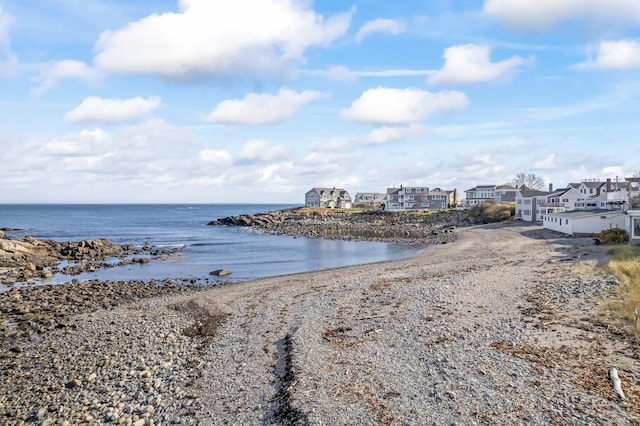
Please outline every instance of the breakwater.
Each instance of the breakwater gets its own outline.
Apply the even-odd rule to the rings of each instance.
[[[465,212],[452,211],[436,212],[393,212],[378,210],[351,212],[339,210],[322,210],[302,208],[296,208],[266,212],[226,217],[209,222],[211,226],[243,226],[257,228],[267,232],[285,235],[318,238],[339,239],[357,241],[361,240],[413,244],[441,244],[457,240],[456,227],[473,225],[474,223]]]

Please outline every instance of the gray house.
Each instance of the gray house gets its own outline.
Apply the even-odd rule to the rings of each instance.
[[[384,203],[385,195],[384,193],[374,193],[371,192],[367,193],[356,193],[353,202],[354,205],[363,204],[371,206],[376,206],[380,205]]]
[[[345,189],[339,188],[320,188],[316,187],[308,191],[305,195],[305,206],[310,207],[341,208],[352,208],[352,200],[350,195]]]

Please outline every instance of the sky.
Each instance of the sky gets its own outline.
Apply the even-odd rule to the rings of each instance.
[[[640,3],[636,0],[433,0],[429,1],[333,0],[0,0],[0,203],[304,203],[304,194],[313,187],[339,187],[351,193],[380,192],[402,185],[464,191],[478,185],[510,183],[521,173],[535,174],[556,189],[584,179],[620,179],[640,173]]]

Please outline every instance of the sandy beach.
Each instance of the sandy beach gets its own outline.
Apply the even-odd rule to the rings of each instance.
[[[499,224],[464,228],[454,243],[438,245],[410,259],[271,278],[174,295],[136,300],[109,309],[76,315],[71,326],[26,338],[2,341],[0,387],[0,425],[136,424],[267,425],[272,424],[353,425],[533,424],[542,425],[640,424],[640,352],[638,342],[600,319],[599,302],[617,283],[585,266],[606,260],[606,247],[594,245],[590,238],[567,238],[536,226]],[[619,374],[625,399],[613,392],[609,374],[613,366]]]

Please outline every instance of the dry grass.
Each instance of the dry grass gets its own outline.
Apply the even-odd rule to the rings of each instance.
[[[636,333],[640,332],[640,324],[635,324],[636,318],[635,311],[640,309],[640,247],[636,246],[617,246],[608,251],[612,258],[608,263],[606,267],[606,271],[617,278],[620,283],[620,285],[616,291],[619,297],[617,301],[607,304],[612,314],[630,324]]]
[[[598,275],[602,274],[602,270],[597,260],[590,259],[588,260],[582,260],[572,267],[572,272],[577,275],[583,276],[584,275]]]

